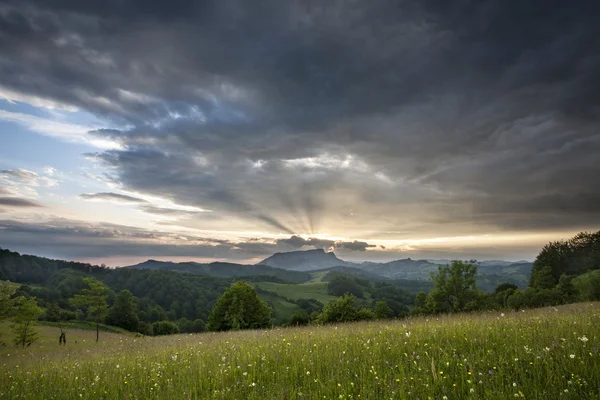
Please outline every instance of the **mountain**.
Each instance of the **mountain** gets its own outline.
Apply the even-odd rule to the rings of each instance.
[[[393,279],[400,279],[421,280],[428,279],[431,272],[437,271],[438,265],[425,260],[413,260],[408,258],[382,263],[364,262],[358,265],[361,269]]]
[[[333,252],[326,252],[322,249],[314,249],[316,250],[296,251],[281,253],[276,253],[262,261],[258,264],[266,265],[277,268],[280,268],[297,271],[306,271],[319,270],[339,266],[355,266],[351,263],[349,263],[337,258]]]
[[[134,265],[128,266],[122,268],[129,269],[138,269],[182,272],[219,277],[234,277],[267,276],[277,278],[283,281],[298,283],[302,283],[310,280],[310,274],[304,272],[282,269],[260,264],[254,265],[249,265],[221,262],[215,262],[206,264],[193,262],[183,262],[179,263],[151,260]]]
[[[415,260],[408,258],[381,263],[373,262],[352,263],[340,259],[332,252],[326,252],[321,249],[316,250],[296,251],[284,253],[277,253],[259,263],[293,271],[309,271],[314,272],[335,269],[347,268],[346,272],[349,272],[349,268],[358,269],[374,277],[397,280],[401,279],[414,281],[419,280],[429,280],[431,273],[437,271],[439,266],[450,264],[452,260]],[[491,291],[499,284],[505,282],[515,283],[519,288],[526,288],[533,263],[525,261],[513,262],[500,260],[478,261],[478,284],[482,290]]]

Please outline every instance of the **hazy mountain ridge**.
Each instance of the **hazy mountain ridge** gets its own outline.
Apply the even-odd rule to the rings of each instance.
[[[312,249],[314,250],[294,251],[290,252],[276,253],[260,262],[256,265],[268,265],[272,267],[300,271],[311,271],[339,266],[343,266],[356,267],[357,265],[340,259],[332,252],[326,252],[322,249]]]
[[[221,277],[269,276],[279,278],[286,281],[300,283],[310,280],[310,274],[304,272],[278,268],[260,264],[252,265],[240,264],[224,262],[200,263],[194,262],[185,262],[177,263],[166,261],[146,260],[148,261],[122,268],[133,269],[140,269],[169,271],[182,272]]]
[[[437,271],[440,265],[450,264],[451,260],[414,260],[409,258],[380,263],[367,261],[360,263],[349,262],[339,258],[332,252],[326,252],[320,248],[315,250],[296,251],[284,253],[276,253],[256,265],[268,265],[277,268],[299,271],[315,271],[338,267],[347,267],[356,268],[375,275],[392,279],[428,280],[431,272]],[[525,261],[514,262],[499,260],[486,260],[486,261],[477,262],[479,275],[493,275],[499,277],[513,275],[521,282],[528,277],[533,263]]]

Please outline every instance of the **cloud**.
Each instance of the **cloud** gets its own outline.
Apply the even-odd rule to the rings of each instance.
[[[246,229],[309,236],[326,232],[334,236],[366,238],[385,235],[391,238],[504,231],[551,231],[592,227],[600,223],[597,205],[600,99],[600,50],[597,1],[565,2],[548,7],[546,2],[469,1],[457,3],[429,0],[413,4],[382,1],[331,2],[318,7],[298,2],[263,1],[261,7],[237,0],[209,4],[183,0],[167,6],[129,3],[92,4],[52,0],[27,2],[27,7],[6,6],[0,14],[0,72],[5,90],[86,110],[107,121],[107,128],[88,133],[77,126],[59,124],[23,114],[4,112],[1,117],[63,139],[97,141],[114,146],[89,156],[110,170],[110,178],[125,190],[161,197],[180,205],[213,210],[222,220],[243,219]],[[354,241],[344,248],[365,249],[369,245]]]
[[[88,135],[88,132],[94,129],[93,127],[79,125],[57,121],[51,119],[39,117],[33,115],[0,110],[0,120],[16,123],[22,125],[35,132],[48,136],[64,140],[70,142],[87,144],[94,147],[107,149],[120,147],[118,145],[105,139]]]
[[[4,180],[10,179],[26,185],[35,186],[43,186],[52,187],[58,185],[58,180],[48,177],[41,176],[35,172],[23,169],[13,169],[11,170],[0,170],[0,179],[4,178]]]
[[[147,201],[143,199],[127,195],[109,192],[105,192],[101,193],[80,194],[79,197],[85,200],[95,200],[112,202],[119,203],[132,204],[143,203],[147,203]]]
[[[12,207],[24,208],[39,207],[43,207],[43,206],[31,200],[27,199],[12,197],[0,197],[0,205]]]
[[[274,242],[278,245],[288,246],[292,248],[299,249],[306,246],[317,248],[323,248],[331,251],[338,250],[365,251],[368,248],[374,248],[378,246],[361,241],[341,241],[322,239],[312,237],[308,238],[304,238],[296,235],[294,235],[287,239],[279,239]]]

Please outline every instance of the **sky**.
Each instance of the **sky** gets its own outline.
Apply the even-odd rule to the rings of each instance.
[[[30,254],[118,266],[146,260],[257,262],[275,252],[323,248],[351,261],[414,258],[533,260],[543,244],[600,227],[600,44],[599,1],[425,0],[419,1],[357,0],[310,1],[174,0],[167,2],[129,1],[9,0],[0,2],[0,247]]]

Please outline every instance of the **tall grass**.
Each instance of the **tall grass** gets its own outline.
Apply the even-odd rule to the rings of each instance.
[[[97,348],[73,349],[68,347],[36,355],[36,350],[1,350],[0,398],[53,399],[187,399],[191,398],[240,399],[504,399],[513,398],[542,399],[600,399],[600,303],[587,303],[506,314],[489,313],[331,326],[146,338],[122,337],[118,340],[101,342]]]

